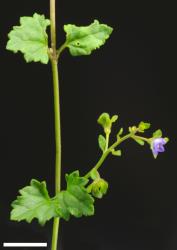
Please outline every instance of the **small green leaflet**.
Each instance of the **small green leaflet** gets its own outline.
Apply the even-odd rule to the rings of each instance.
[[[104,136],[103,135],[99,135],[98,140],[99,145],[100,149],[104,152],[106,147],[106,140]]]
[[[19,221],[26,220],[29,224],[34,218],[38,219],[39,223],[43,225],[49,220],[55,217],[60,217],[66,220],[69,220],[71,214],[76,217],[81,217],[82,215],[89,216],[94,215],[94,200],[92,196],[88,193],[85,187],[88,181],[88,179],[79,176],[79,171],[76,171],[66,176],[67,186],[67,190],[59,192],[54,198],[50,198],[46,187],[46,183],[37,181],[33,179],[30,184],[30,186],[25,187],[19,191],[20,195],[12,204],[11,220]]]
[[[120,139],[120,137],[123,133],[123,128],[120,128],[119,132],[117,134],[117,139]]]
[[[7,44],[6,49],[12,51],[16,53],[19,51],[23,53],[25,58],[26,62],[30,62],[32,61],[36,62],[40,62],[44,64],[47,64],[49,60],[48,51],[48,37],[46,32],[46,28],[50,25],[50,20],[46,19],[45,19],[44,15],[40,15],[36,13],[31,17],[21,17],[20,20],[20,26],[14,26],[13,28],[8,35],[9,39],[8,43]]]
[[[43,225],[49,220],[52,218],[57,216],[56,209],[56,205],[54,201],[49,198],[48,192],[46,188],[46,183],[44,182],[39,182],[35,179],[31,180],[30,186],[25,187],[19,191],[19,192],[21,196],[18,196],[16,200],[11,204],[13,208],[11,212],[11,220],[20,221],[25,220],[29,223],[35,218],[37,218],[40,224]]]
[[[122,153],[121,150],[112,150],[112,155],[117,156],[121,156]]]
[[[90,55],[93,50],[100,48],[105,42],[109,37],[113,30],[114,29],[104,24],[100,24],[96,19],[93,23],[88,26],[79,26],[81,27],[72,24],[64,25],[64,30],[66,33],[66,38],[65,47],[68,47],[71,54],[73,56]]]
[[[162,136],[162,131],[160,129],[156,130],[153,134],[153,138],[161,138]]]
[[[139,145],[143,146],[145,144],[143,140],[138,138],[133,138]]]
[[[112,124],[113,123],[117,121],[118,119],[118,115],[113,115],[111,119]]]

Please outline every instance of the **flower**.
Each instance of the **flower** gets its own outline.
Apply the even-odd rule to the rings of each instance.
[[[158,153],[166,151],[165,150],[164,146],[167,142],[168,141],[164,138],[156,138],[152,140],[151,147],[151,148],[155,159],[157,157]]]

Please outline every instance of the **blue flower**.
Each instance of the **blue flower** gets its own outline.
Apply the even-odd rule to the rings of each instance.
[[[158,155],[158,153],[164,152],[165,150],[164,146],[167,142],[168,141],[163,138],[156,138],[154,139],[153,139],[151,143],[151,148],[155,159]]]

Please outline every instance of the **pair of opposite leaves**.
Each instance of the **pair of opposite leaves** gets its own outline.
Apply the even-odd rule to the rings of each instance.
[[[47,64],[49,60],[48,49],[48,36],[46,32],[47,27],[51,24],[49,19],[45,19],[44,15],[40,15],[36,13],[31,17],[20,17],[20,26],[14,26],[12,31],[8,34],[9,40],[6,48],[16,53],[19,51],[23,53],[26,61],[29,62],[33,61],[42,63]],[[78,26],[70,24],[64,26],[64,30],[66,33],[66,42],[62,45],[63,49],[68,47],[71,54],[73,56],[90,55],[92,51],[102,46],[109,37],[113,30],[112,28],[104,24],[100,24],[96,19],[91,25],[78,27]]]
[[[77,217],[92,215],[94,214],[94,198],[87,192],[86,185],[89,179],[79,176],[79,171],[75,171],[67,176],[66,174],[67,189],[58,193],[55,197],[51,198],[48,193],[45,182],[40,182],[36,180],[32,180],[29,187],[27,186],[20,190],[20,195],[12,204],[11,219],[18,221],[25,220],[30,223],[36,217],[41,225],[43,225],[49,220],[54,217],[60,217],[66,220],[70,219],[70,215]],[[16,53],[19,51],[23,53],[26,62],[40,62],[44,64],[47,64],[49,60],[48,36],[46,32],[47,27],[50,25],[50,20],[45,19],[44,15],[40,15],[36,13],[31,17],[20,17],[20,26],[14,26],[12,31],[8,34],[9,40],[7,44],[7,49]],[[62,50],[68,47],[72,56],[90,55],[92,51],[102,46],[109,37],[113,30],[112,28],[95,20],[91,25],[79,27],[72,24],[64,25],[64,30],[66,33],[66,41],[62,46]]]

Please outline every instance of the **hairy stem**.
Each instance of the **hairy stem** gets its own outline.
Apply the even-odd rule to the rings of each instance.
[[[55,0],[50,0],[50,11],[51,31],[51,56],[50,56],[52,68],[53,82],[54,103],[54,109],[55,129],[55,146],[56,150],[55,154],[55,194],[56,194],[60,191],[61,173],[61,136],[60,115],[60,104],[59,83],[58,64],[57,60],[56,41],[56,19],[55,14],[56,16],[55,4]],[[57,250],[58,237],[59,227],[59,218],[54,218],[53,226],[52,241],[52,245],[51,249],[53,250]]]

